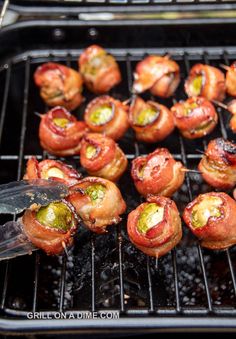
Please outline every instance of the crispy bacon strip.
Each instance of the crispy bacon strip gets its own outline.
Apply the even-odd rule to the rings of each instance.
[[[23,179],[27,180],[38,179],[49,179],[59,181],[64,183],[69,186],[75,185],[81,178],[83,176],[73,168],[67,165],[60,161],[56,160],[44,160],[39,162],[34,156],[28,160],[25,174]]]
[[[129,126],[128,117],[128,106],[117,100],[109,96],[100,96],[91,101],[88,105],[86,109],[84,118],[86,123],[91,131],[98,133],[102,133],[111,138],[117,140],[121,138],[127,130]]]
[[[38,67],[34,75],[34,79],[37,86],[40,87],[40,95],[47,105],[54,107],[57,106],[62,106],[69,110],[73,110],[78,107],[81,103],[83,99],[82,94],[82,85],[83,83],[81,75],[76,71],[66,66],[55,63],[49,62],[51,63],[46,63]]]
[[[73,236],[77,228],[77,220],[71,207],[65,200],[60,202],[52,203],[45,207],[41,207],[38,211],[32,210],[26,210],[22,218],[23,229],[25,233],[31,242],[37,247],[45,251],[49,255],[55,255],[59,254],[63,251],[65,246],[71,246],[73,243]]]
[[[110,225],[119,223],[121,219],[120,215],[124,213],[126,209],[126,205],[118,188],[113,182],[102,178],[94,177],[88,177],[83,179],[77,184],[71,188],[71,192],[67,199],[74,207],[77,213],[83,221],[86,226],[92,231],[98,233],[102,233],[106,232],[106,227]]]
[[[198,196],[198,197],[188,204],[184,211],[183,217],[185,222],[195,236],[199,238],[202,246],[214,250],[220,250],[225,249],[235,244],[236,244],[236,201],[231,198],[230,196],[223,192],[209,192]]]
[[[225,85],[225,78],[223,73],[218,69],[214,67],[208,65],[200,64],[195,64],[191,69],[188,77],[185,83],[185,90],[186,94],[190,97],[195,96],[201,96],[209,100],[215,100],[222,101],[225,97],[226,86]]]
[[[150,55],[143,60],[137,64],[136,69],[134,75],[135,80],[133,86],[133,91],[136,93],[141,93],[148,90],[154,95],[166,98],[172,96],[177,88],[180,82],[180,70],[179,65],[168,56],[161,57],[161,56]]]
[[[141,141],[153,143],[165,139],[174,129],[174,121],[173,116],[167,107],[155,102],[151,101],[145,102],[141,97],[136,97],[130,107],[129,114],[129,121],[131,126],[134,130],[136,134],[136,139]]]
[[[209,143],[205,152],[198,166],[205,181],[215,188],[222,189],[228,189],[233,188],[236,184],[236,145],[233,143],[222,138],[218,138],[213,140]]]
[[[125,155],[113,139],[104,136],[100,134],[94,133],[86,134],[81,143],[80,160],[82,165],[87,171],[91,176],[96,176],[104,178],[113,181],[117,181],[125,171],[127,167],[128,163],[127,159]]]
[[[80,142],[83,136],[88,130],[88,129],[85,123],[81,121],[79,121],[64,108],[62,107],[56,107],[52,109],[46,114],[41,115],[41,120],[39,129],[39,133],[40,143],[43,149],[44,149],[50,153],[59,156],[69,156],[79,154],[80,150]]]
[[[109,54],[101,47],[97,45],[92,45],[85,49],[78,60],[80,71],[83,77],[85,83],[88,89],[94,93],[98,94],[102,94],[107,92],[121,81],[121,75],[118,64],[113,56]]]
[[[176,103],[171,109],[174,117],[175,124],[180,131],[183,136],[189,139],[193,139],[202,137],[210,133],[215,127],[218,121],[218,116],[216,111],[213,105],[206,99],[202,97],[192,97],[183,102]]]
[[[181,162],[176,162],[172,156],[166,148],[158,148],[153,152],[146,156],[142,156],[138,157],[132,161],[132,165],[131,174],[135,184],[136,188],[141,195],[146,196],[149,194],[167,196],[171,196],[179,189],[183,182],[185,177],[185,169]]]
[[[178,244],[182,237],[182,231],[181,220],[175,202],[168,198],[159,196],[149,196],[146,202],[140,205],[128,215],[127,229],[130,240],[140,250],[150,256],[153,256],[159,258],[167,253]]]

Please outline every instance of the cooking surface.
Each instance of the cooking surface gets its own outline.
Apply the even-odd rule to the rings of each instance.
[[[126,230],[126,215],[120,225],[110,227],[107,235],[96,235],[86,231],[79,231],[75,239],[75,246],[70,251],[69,256],[49,257],[40,251],[31,255],[0,263],[0,302],[2,316],[9,318],[14,316],[20,319],[26,318],[26,311],[93,311],[113,309],[121,311],[121,317],[128,319],[138,316],[149,316],[156,317],[155,323],[158,328],[159,319],[168,319],[168,316],[180,317],[195,316],[232,316],[232,326],[236,326],[236,285],[234,271],[236,263],[236,247],[220,252],[201,249],[193,235],[184,227],[184,236],[177,248],[158,260],[144,255],[129,242]],[[15,56],[0,72],[0,113],[0,182],[3,183],[22,178],[27,160],[32,155],[36,155],[39,160],[50,156],[40,148],[38,134],[39,119],[33,112],[43,113],[47,110],[39,96],[39,92],[33,82],[33,73],[38,65],[49,60],[63,63],[76,69],[76,60],[82,50],[44,50],[36,51],[32,50],[22,55]],[[228,126],[230,115],[218,108],[220,120],[215,131],[203,139],[192,141],[183,139],[176,131],[161,143],[150,145],[135,142],[133,132],[129,131],[119,143],[130,162],[136,155],[149,153],[157,147],[167,147],[176,159],[181,159],[188,168],[196,168],[205,147],[210,139],[220,136],[227,137],[231,140],[236,140]],[[150,53],[160,54],[171,52],[172,57],[180,64],[182,81],[175,95],[175,100],[184,99],[183,82],[191,66],[198,62],[208,63],[218,67],[221,63],[229,64],[236,59],[236,48],[211,48],[179,48],[172,50],[149,49]],[[109,93],[119,99],[124,100],[131,96],[132,73],[137,62],[145,56],[141,49],[126,50],[122,49],[112,50],[121,67],[123,82]],[[174,197],[181,213],[188,202],[201,193],[212,190],[202,180],[198,173],[187,174],[184,185]],[[135,189],[129,173],[131,166],[118,183],[128,206],[127,214],[142,201]],[[86,102],[73,113],[81,118],[85,104],[95,96],[85,89]],[[79,156],[63,159],[80,171]],[[174,102],[155,98],[169,107]],[[8,217],[1,217],[0,222],[4,224]],[[147,99],[151,97],[147,93],[142,96]],[[137,327],[142,325],[136,322]]]

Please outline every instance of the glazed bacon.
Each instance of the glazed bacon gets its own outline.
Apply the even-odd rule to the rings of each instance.
[[[76,170],[60,161],[54,160],[45,160],[38,162],[36,158],[34,156],[28,160],[25,174],[23,179],[27,180],[38,179],[49,179],[59,181],[69,186],[75,185],[81,178],[81,174],[76,171]]]
[[[131,126],[134,130],[136,134],[136,139],[141,141],[153,143],[165,139],[174,129],[174,122],[172,114],[167,107],[155,102],[151,101],[146,102],[142,99],[140,97],[136,97],[130,107],[129,114],[129,121]]]
[[[82,94],[81,96],[83,83],[81,75],[76,71],[66,66],[55,63],[49,62],[51,63],[46,63],[38,67],[34,75],[34,79],[37,86],[40,87],[40,95],[47,105],[53,107],[58,106],[62,106],[69,110],[73,110],[78,107],[81,103],[83,99]]]
[[[186,94],[190,97],[197,96],[201,96],[209,100],[215,100],[222,101],[225,97],[226,86],[225,85],[225,78],[223,73],[218,69],[214,67],[208,65],[200,64],[196,64],[191,68],[190,73],[185,83],[185,90]]]
[[[178,128],[183,136],[189,139],[193,139],[202,137],[210,133],[215,127],[218,121],[218,116],[214,107],[208,100],[202,97],[192,97],[183,102],[176,103],[171,109],[173,114],[176,127]]]
[[[234,200],[227,194],[222,192],[209,192],[198,196],[198,197],[188,204],[184,211],[183,217],[185,222],[195,236],[199,238],[202,246],[213,250],[220,250],[225,249],[235,244],[236,244],[236,201]]]
[[[134,80],[133,89],[134,93],[141,93],[149,89],[153,95],[162,97],[167,98],[173,95],[178,86],[180,82],[180,70],[179,65],[168,56],[161,57],[161,56],[150,55],[143,60],[137,64],[136,69],[134,75]]]
[[[233,143],[222,138],[218,138],[213,140],[209,143],[204,155],[199,164],[198,167],[205,181],[212,186],[219,189],[228,189],[233,188],[236,184],[236,145]]]
[[[81,143],[80,160],[82,165],[91,176],[96,176],[104,178],[113,181],[117,181],[125,171],[128,163],[127,159],[125,155],[113,139],[104,136],[100,134],[94,133],[86,134]]]
[[[83,136],[88,130],[88,129],[85,123],[81,121],[79,121],[64,108],[62,107],[56,107],[52,109],[46,114],[41,115],[41,120],[39,129],[39,133],[40,143],[43,149],[44,149],[50,153],[59,156],[71,156],[80,153],[80,142]]]
[[[98,133],[102,133],[111,138],[117,140],[121,138],[129,127],[128,116],[128,106],[117,100],[109,96],[100,96],[91,101],[88,105],[86,109],[84,118],[86,123],[91,131]]]
[[[94,177],[88,177],[83,179],[77,184],[71,188],[70,195],[66,198],[74,207],[77,213],[87,227],[92,231],[98,233],[102,233],[106,232],[106,227],[110,225],[119,223],[121,220],[120,215],[124,213],[126,209],[126,205],[118,188],[113,182],[102,178]]]
[[[230,66],[225,66],[223,67],[227,69],[226,78],[226,89],[227,93],[231,96],[236,96],[236,61],[229,67]]]
[[[26,235],[33,244],[37,247],[45,251],[49,255],[57,255],[63,252],[64,248],[73,245],[73,236],[76,231],[77,227],[77,220],[72,209],[66,201],[62,200],[63,201],[51,203],[45,207],[41,207],[38,211],[27,209],[22,218],[23,229]]]
[[[156,195],[160,195],[169,197],[175,193],[183,183],[185,176],[185,169],[181,162],[176,162],[172,156],[166,148],[158,148],[153,152],[146,156],[142,156],[138,157],[132,161],[132,165],[131,174],[134,181],[135,186],[139,193],[145,197],[149,194]]]
[[[140,205],[128,215],[127,229],[130,240],[135,246],[147,255],[159,258],[167,253],[178,244],[182,237],[182,231],[181,220],[175,202],[168,198],[159,196],[149,196],[146,202]]]
[[[97,45],[92,45],[83,51],[79,59],[79,67],[85,83],[89,90],[96,94],[102,94],[107,92],[121,81],[121,75],[118,64],[113,56],[109,54],[101,47]]]

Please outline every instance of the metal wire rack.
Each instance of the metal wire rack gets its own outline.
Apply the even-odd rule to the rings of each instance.
[[[82,329],[102,326],[116,328],[131,328],[192,327],[206,326],[211,327],[236,327],[236,281],[235,276],[236,254],[235,248],[222,252],[212,252],[201,249],[196,240],[184,227],[183,241],[170,254],[158,260],[143,255],[130,244],[126,232],[126,215],[123,221],[118,227],[111,227],[109,233],[104,236],[92,235],[86,232],[76,236],[74,249],[71,250],[69,257],[63,256],[52,258],[38,252],[31,255],[0,263],[0,306],[1,312],[0,327],[11,326],[12,331],[20,325],[26,331],[38,328],[42,329],[42,320],[27,321],[27,312],[43,311],[52,314],[56,312],[66,312],[116,310],[120,313],[120,319],[115,322],[105,322],[101,320],[95,320],[75,322],[66,320],[61,323],[51,321],[50,326],[54,328]],[[0,181],[5,182],[22,178],[26,162],[34,154],[39,160],[50,156],[40,148],[38,140],[38,120],[33,111],[45,112],[46,110],[33,83],[33,72],[39,64],[49,60],[57,61],[76,68],[76,60],[81,50],[42,50],[29,52],[16,56],[1,68],[0,79],[2,85],[0,89]],[[176,159],[181,159],[187,168],[195,168],[201,156],[198,150],[203,150],[209,139],[220,136],[236,139],[228,128],[229,115],[218,108],[219,118],[218,128],[208,137],[197,141],[184,140],[176,131],[162,143],[149,146],[136,142],[131,131],[121,140],[120,145],[130,161],[140,154],[147,154],[158,146],[168,147]],[[170,53],[180,63],[182,82],[176,94],[176,100],[184,98],[183,83],[191,65],[197,62],[202,62],[217,65],[221,63],[229,64],[236,56],[236,48],[180,48],[173,50],[149,49],[145,52],[159,54]],[[131,95],[132,73],[136,63],[145,56],[142,49],[115,49],[110,51],[116,56],[122,70],[123,82],[110,93],[118,98],[125,99]],[[210,190],[197,173],[187,175],[185,183],[180,191],[174,197],[180,210],[198,194]],[[128,170],[120,182],[120,187],[128,206],[127,213],[138,205],[141,200],[134,188]],[[65,161],[80,170],[79,157],[72,157]],[[74,113],[82,118],[84,106]],[[93,97],[91,93],[84,92],[88,102]],[[172,103],[169,99],[161,101],[170,107]],[[5,222],[5,218],[1,217],[1,222]]]

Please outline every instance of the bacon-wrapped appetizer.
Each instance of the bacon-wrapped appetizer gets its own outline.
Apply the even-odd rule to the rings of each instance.
[[[175,61],[171,60],[169,56],[164,56],[164,57],[152,55],[147,57],[143,60],[137,64],[136,69],[134,74],[134,78],[133,91],[136,93],[141,93],[149,89],[153,95],[166,98],[172,96],[179,84],[180,80],[180,70],[179,66]]]
[[[175,202],[168,198],[159,196],[149,196],[146,202],[140,205],[128,215],[127,227],[129,238],[134,245],[143,252],[150,256],[153,256],[158,258],[164,255],[177,245],[182,237],[182,231],[181,220]]]
[[[74,207],[77,213],[83,221],[86,226],[92,231],[98,233],[103,233],[106,231],[106,227],[110,225],[119,223],[121,220],[120,215],[124,213],[126,209],[126,205],[118,188],[113,182],[102,178],[94,177],[88,177],[83,179],[77,184],[71,188],[71,192],[67,199]]]
[[[128,116],[128,106],[117,100],[109,96],[100,96],[91,101],[88,105],[86,109],[84,118],[89,128],[93,132],[102,133],[110,137],[115,140],[117,140],[121,138],[129,127]]]
[[[140,97],[136,97],[130,107],[129,114],[129,121],[131,126],[135,131],[137,140],[153,143],[165,139],[174,129],[174,122],[172,114],[167,107],[155,102],[151,101],[146,102],[142,99]]]
[[[72,208],[66,201],[62,200],[63,201],[50,203],[49,205],[42,207],[37,210],[26,210],[22,218],[23,230],[26,235],[33,244],[37,247],[45,251],[49,255],[53,255],[60,254],[64,250],[65,246],[70,246],[73,242],[73,236],[77,228],[77,223],[78,223]]]
[[[178,128],[183,136],[189,139],[193,139],[202,137],[210,133],[215,127],[218,121],[218,116],[216,111],[213,105],[206,99],[202,97],[192,97],[183,102],[176,103],[171,109],[173,114],[176,127]]]
[[[225,66],[223,67],[227,70],[226,77],[226,89],[227,93],[231,96],[236,96],[236,61],[230,66]]]
[[[104,136],[100,134],[94,133],[86,134],[81,143],[81,147],[80,156],[81,165],[85,168],[90,175],[95,176],[102,177],[109,180],[113,181],[117,181],[127,168],[128,161],[125,155],[113,139]]]
[[[184,211],[183,217],[185,222],[195,236],[199,238],[202,246],[210,249],[217,250],[224,249],[236,244],[236,225],[235,221],[236,217],[236,201],[234,200],[228,195],[222,192],[209,192],[198,196],[198,197],[188,204]]]
[[[218,138],[211,141],[210,142],[198,166],[205,181],[215,188],[222,189],[228,189],[233,188],[236,184],[236,145],[233,143],[222,138]]]
[[[75,185],[81,178],[81,174],[76,171],[76,170],[60,161],[54,160],[45,160],[38,162],[36,158],[34,156],[28,160],[27,165],[26,172],[23,179],[27,180],[36,179],[47,179],[56,180],[64,183],[69,186]]]
[[[179,188],[182,184],[184,180],[185,176],[185,169],[182,163],[175,161],[172,156],[166,148],[158,148],[153,152],[146,156],[142,156],[138,157],[132,161],[132,165],[131,174],[135,184],[136,188],[141,195],[146,196],[149,194],[155,195],[170,196],[174,194]]]
[[[41,115],[41,120],[39,129],[39,133],[40,143],[43,149],[44,149],[50,153],[59,156],[69,156],[79,154],[80,148],[80,142],[83,136],[88,130],[88,129],[85,123],[81,121],[79,121],[64,108],[62,107],[56,107],[52,109],[46,114]]]
[[[225,97],[226,86],[225,85],[225,78],[223,73],[218,69],[214,67],[208,65],[200,64],[196,64],[191,68],[190,73],[185,83],[185,90],[186,94],[190,97],[195,96],[202,96],[209,100],[215,100],[222,101]]]
[[[96,94],[102,94],[107,92],[121,81],[121,75],[118,64],[113,56],[109,54],[101,47],[96,45],[92,45],[83,51],[79,59],[79,67],[85,83],[89,90]]]
[[[83,83],[81,75],[76,71],[66,66],[55,63],[50,62],[39,66],[34,74],[34,78],[36,85],[40,87],[40,95],[47,105],[53,107],[58,106],[62,106],[69,110],[72,110],[78,107],[81,103],[83,99],[82,94],[82,83]]]

